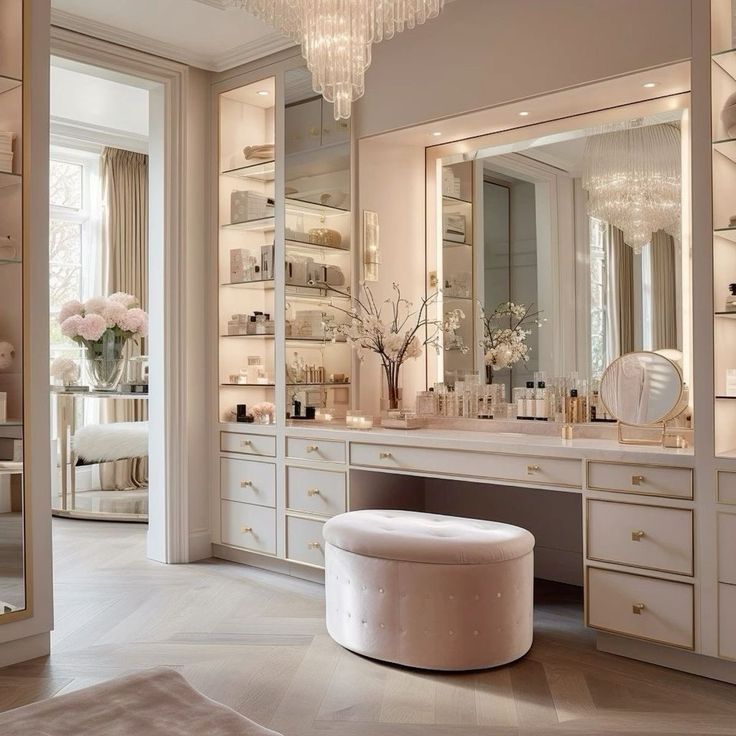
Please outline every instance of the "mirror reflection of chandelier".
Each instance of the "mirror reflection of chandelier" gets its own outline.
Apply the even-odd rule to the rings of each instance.
[[[352,102],[363,96],[365,73],[371,62],[371,45],[407,29],[411,29],[438,15],[446,0],[228,0],[230,5],[242,8],[274,27],[300,45],[313,79],[313,89],[334,105],[334,116],[336,120],[350,117]]]
[[[584,153],[582,187],[588,192],[588,214],[622,230],[625,242],[637,253],[652,240],[653,233],[663,230],[679,240],[681,204],[681,148],[679,127],[669,124],[645,125],[589,137]]]

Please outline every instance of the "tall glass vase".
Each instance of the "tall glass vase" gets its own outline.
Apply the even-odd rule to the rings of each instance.
[[[400,382],[400,365],[393,363],[388,363],[383,365],[384,373],[384,379],[382,387],[381,406],[382,411],[395,411],[402,408],[402,390]]]
[[[115,391],[122,377],[126,363],[125,346],[128,339],[108,329],[98,341],[86,343],[86,367],[91,390],[96,391]]]

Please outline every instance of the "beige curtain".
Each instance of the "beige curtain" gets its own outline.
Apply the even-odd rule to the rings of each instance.
[[[623,231],[609,224],[608,250],[607,351],[609,362],[619,356],[634,350],[634,299],[633,276],[633,250],[624,242]]]
[[[147,309],[148,301],[148,156],[107,146],[102,153],[103,184],[106,210],[104,234],[107,254],[106,283],[108,294],[123,291],[138,297],[142,309]],[[104,418],[108,421],[147,421],[147,401],[121,400],[107,403],[109,407]],[[147,486],[147,461],[136,460],[116,469],[116,483],[123,485]],[[128,341],[128,358],[146,354],[145,339],[136,343]]]
[[[673,237],[661,230],[653,235],[651,246],[652,314],[652,346],[653,350],[668,348],[676,349],[678,345],[677,324],[677,258],[675,241]]]

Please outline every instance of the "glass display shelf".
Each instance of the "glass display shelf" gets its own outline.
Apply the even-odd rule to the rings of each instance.
[[[715,317],[719,318],[730,319],[736,319],[736,312],[718,311],[714,313]]]
[[[313,383],[309,382],[287,382],[286,387],[313,387],[336,388],[346,387],[350,388],[352,384],[347,382],[343,383],[335,382],[317,382]]]
[[[731,227],[719,228],[715,228],[713,232],[717,236],[731,241],[736,243],[736,225]]]
[[[7,92],[22,86],[22,80],[11,76],[0,75],[0,94]]]
[[[719,394],[714,397],[718,400],[736,400],[736,396],[731,396]]]
[[[268,217],[255,219],[237,223],[226,223],[221,225],[221,229],[232,230],[257,231],[267,231],[275,229],[275,219],[273,215]]]
[[[325,287],[304,285],[286,284],[285,291],[285,295],[292,300],[316,300],[322,302],[332,300],[350,301],[353,298],[349,295],[338,294]]]
[[[736,139],[724,139],[713,143],[713,150],[727,158],[734,163],[736,163]]]
[[[17,265],[22,264],[22,259],[18,258],[14,259],[10,259],[0,258],[0,265]]]
[[[350,209],[312,202],[306,200],[290,197],[285,198],[285,207],[287,213],[305,214],[314,214],[320,216],[342,216],[350,214]]]
[[[291,336],[286,336],[284,341],[291,343],[302,343],[321,344],[326,346],[331,345],[346,345],[350,343],[345,339],[340,339],[334,340],[324,337]]]
[[[349,247],[339,246],[333,246],[325,244],[315,243],[305,240],[289,239],[285,239],[285,243],[287,250],[303,250],[312,253],[315,249],[333,251],[348,254],[351,252]]]
[[[453,248],[472,247],[472,242],[460,242],[448,240],[443,240],[443,248]]]
[[[736,79],[736,48],[731,48],[713,54],[712,57],[713,61],[722,69],[733,78]]]
[[[259,289],[270,290],[274,288],[274,279],[265,279],[261,280],[256,280],[240,282],[228,282],[220,284],[221,287],[237,288],[242,289]]]
[[[452,206],[462,204],[468,205],[472,205],[472,201],[461,198],[443,194],[442,197],[443,202],[443,206]]]
[[[224,339],[274,339],[276,335],[272,334],[257,334],[235,335],[221,334],[220,337]]]
[[[247,388],[245,389],[254,388],[275,388],[275,383],[265,383],[261,384],[257,383],[234,383],[224,382],[219,384],[221,387],[240,388]]]
[[[473,297],[463,296],[457,296],[449,295],[443,292],[442,297],[444,301],[452,300],[455,301],[459,300],[462,301],[473,301]]]
[[[274,181],[275,175],[275,162],[272,160],[250,164],[242,167],[222,171],[221,175],[233,178],[242,179],[250,179],[265,182],[270,182]]]

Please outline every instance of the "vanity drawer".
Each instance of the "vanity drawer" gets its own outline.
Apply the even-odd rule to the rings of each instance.
[[[719,513],[718,516],[718,573],[719,581],[723,583],[727,583],[736,585],[736,514]]]
[[[587,591],[587,625],[596,629],[692,650],[694,646],[694,590],[691,584],[677,582],[589,567]]]
[[[588,489],[687,499],[693,499],[692,469],[661,466],[648,466],[592,461],[587,464]]]
[[[276,555],[276,513],[275,509],[250,504],[221,500],[221,525],[222,543],[262,553]]]
[[[345,463],[345,446],[344,442],[329,440],[295,438],[289,437],[286,441],[286,456],[292,459],[296,459],[314,461],[323,461],[341,463]]]
[[[323,531],[324,522],[288,516],[286,521],[287,525],[287,559],[324,567],[325,561]]]
[[[221,451],[243,454],[256,455],[270,457],[275,457],[276,453],[276,438],[272,436],[252,434],[242,434],[230,432],[221,432],[221,441],[220,443]]]
[[[581,465],[579,460],[448,450],[440,451],[431,449],[360,443],[352,443],[351,448],[351,464],[387,469],[436,473],[440,475],[466,476],[501,481],[526,482],[536,485],[563,486],[577,488],[581,487]]]
[[[719,584],[719,656],[736,660],[736,585]]]
[[[230,458],[220,458],[220,483],[221,499],[255,504],[264,506],[275,507],[276,468],[275,464]]]
[[[329,517],[346,512],[346,473],[296,467],[287,467],[287,507],[292,510],[322,515]]]
[[[678,509],[596,500],[587,500],[587,558],[589,559],[687,575],[693,575],[693,516],[690,510]]]
[[[718,483],[718,499],[720,503],[731,504],[736,504],[736,473],[725,471],[718,471],[717,475]]]

